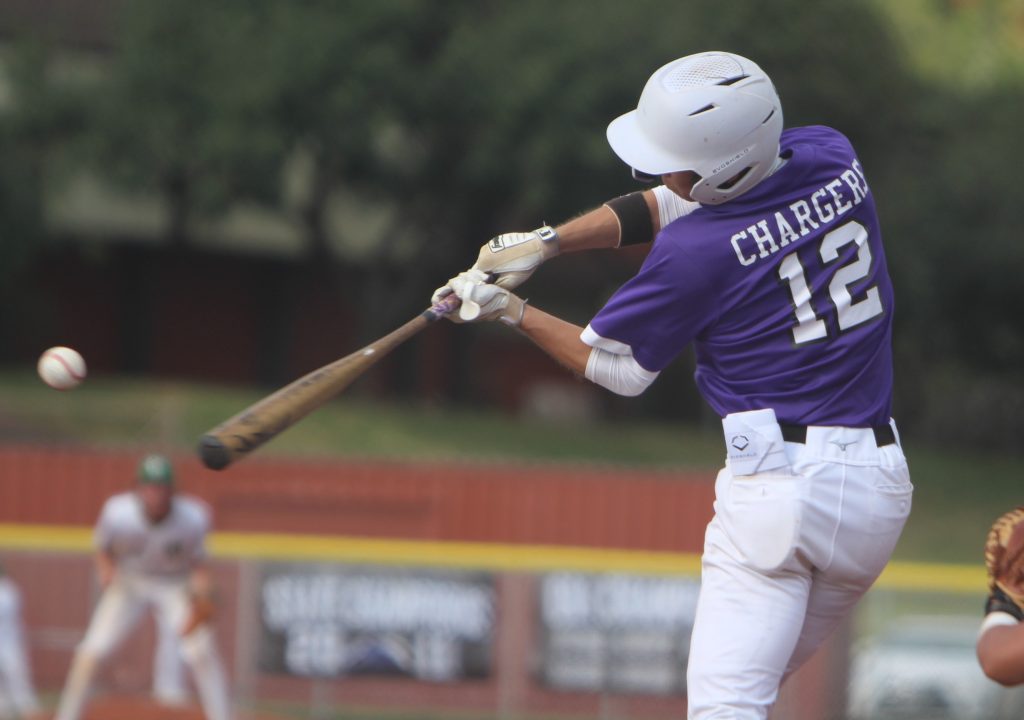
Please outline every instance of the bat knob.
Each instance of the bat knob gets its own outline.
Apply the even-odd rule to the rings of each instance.
[[[231,453],[221,440],[215,436],[207,434],[201,437],[199,444],[198,451],[201,460],[206,467],[213,470],[220,470],[228,466],[232,462]]]
[[[481,306],[477,303],[471,300],[464,300],[459,309],[459,317],[465,321],[471,321],[479,317],[481,310]]]

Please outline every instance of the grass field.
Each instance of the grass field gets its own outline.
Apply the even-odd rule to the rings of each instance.
[[[680,467],[717,467],[723,455],[720,436],[697,434],[683,426],[595,423],[568,425],[537,421],[522,421],[494,412],[456,411],[420,406],[397,406],[356,399],[347,394],[320,409],[261,449],[260,453],[311,456],[379,456],[432,459],[458,458],[575,461]],[[0,373],[0,437],[50,442],[81,442],[110,447],[150,445],[193,449],[200,434],[267,394],[265,390],[245,390],[190,384],[104,378],[91,379],[73,392],[56,392],[44,386],[34,374]]]
[[[450,411],[432,407],[384,405],[347,396],[328,404],[261,450],[265,455],[418,458],[424,459],[531,460],[542,462],[579,462],[666,468],[706,469],[710,481],[723,456],[720,435],[681,424],[620,422],[566,424],[517,419],[492,412]],[[48,389],[30,372],[0,372],[0,442],[64,443],[190,451],[200,434],[261,397],[265,391],[130,379],[94,378],[72,392],[61,393]],[[915,485],[914,511],[897,551],[898,559],[951,562],[980,562],[985,533],[992,520],[1011,506],[1023,503],[1024,458],[918,446],[912,437],[903,437]]]

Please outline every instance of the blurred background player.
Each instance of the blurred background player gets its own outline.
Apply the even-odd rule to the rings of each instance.
[[[977,654],[983,670],[989,678],[1007,686],[1024,684],[1024,594],[1024,506],[1016,508],[997,519],[990,530],[986,541],[985,556],[990,592],[985,608],[986,614],[977,643]]]
[[[21,593],[14,581],[6,575],[4,568],[0,565],[0,718],[27,718],[35,716],[39,712],[40,707],[32,685],[29,661],[25,646]]]
[[[76,650],[57,712],[56,720],[76,720],[80,717],[99,664],[110,655],[137,624],[145,608],[152,607],[157,625],[180,636],[181,654],[191,669],[205,715],[210,720],[225,720],[230,717],[230,703],[224,673],[209,622],[213,615],[211,579],[206,564],[205,538],[210,526],[210,512],[201,500],[176,493],[171,462],[159,455],[148,455],[138,465],[136,489],[110,497],[103,506],[95,532],[97,574],[103,591],[84,638]]]
[[[663,181],[661,187],[620,197],[561,226],[498,236],[481,248],[476,265],[435,292],[435,301],[453,292],[462,300],[458,320],[498,320],[519,330],[564,366],[621,395],[638,395],[692,342],[696,353],[696,381],[703,398],[722,419],[728,461],[716,481],[715,514],[705,535],[700,592],[686,673],[690,719],[765,720],[785,678],[806,662],[877,578],[888,561],[910,511],[912,490],[908,468],[891,419],[893,294],[872,193],[850,140],[830,127],[783,128],[782,106],[771,80],[757,64],[733,53],[709,52],[680,58],[658,69],[647,81],[636,108],[608,125],[608,142],[639,178]],[[534,308],[509,291],[557,252],[653,242],[641,270],[614,294],[585,329]]]

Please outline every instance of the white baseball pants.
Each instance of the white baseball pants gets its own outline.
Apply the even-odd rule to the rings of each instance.
[[[715,515],[706,531],[700,592],[691,642],[687,673],[689,720],[765,720],[776,700],[781,682],[811,656],[879,575],[889,559],[910,511],[912,491],[906,460],[898,443],[878,447],[870,428],[808,427],[805,443],[783,442],[776,426],[765,430],[770,446],[779,451],[774,469],[738,476],[729,461],[716,480]],[[734,444],[746,446],[748,432]]]
[[[94,612],[84,638],[76,651],[54,720],[78,720],[82,713],[98,665],[113,652],[136,625],[147,607],[153,607],[158,625],[176,628],[183,627],[191,611],[185,583],[179,580],[171,581],[135,576],[121,576],[105,590]],[[227,720],[232,716],[225,674],[215,645],[212,629],[202,625],[180,641],[181,654],[191,669],[207,720]]]
[[[178,627],[171,624],[165,615],[157,615],[156,620],[157,638],[153,666],[153,696],[158,703],[170,706],[183,706],[189,703],[189,693],[187,688],[180,633]]]

